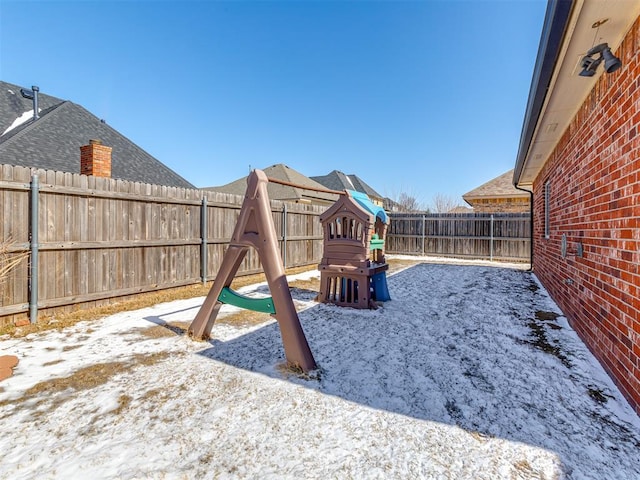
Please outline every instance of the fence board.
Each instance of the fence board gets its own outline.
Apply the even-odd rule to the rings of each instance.
[[[391,213],[386,245],[386,251],[391,254],[409,254],[482,259],[506,260],[526,262],[530,261],[530,218],[528,214],[401,214]]]

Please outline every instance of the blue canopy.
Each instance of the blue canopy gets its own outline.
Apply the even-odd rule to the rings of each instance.
[[[385,224],[389,224],[389,220],[387,215],[383,208],[374,204],[366,194],[352,190],[348,190],[348,192],[353,199],[361,206],[376,217],[381,219]]]

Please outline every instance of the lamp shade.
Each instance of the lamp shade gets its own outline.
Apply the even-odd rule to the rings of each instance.
[[[602,55],[605,61],[604,66],[606,72],[611,73],[619,69],[622,65],[621,60],[614,55],[611,51],[609,47],[603,50]]]

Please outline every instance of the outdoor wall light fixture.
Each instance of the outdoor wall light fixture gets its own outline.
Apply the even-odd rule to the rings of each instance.
[[[611,73],[617,70],[622,66],[622,62],[611,51],[607,43],[602,43],[590,49],[583,58],[581,64],[582,70],[579,74],[580,76],[589,77],[594,75],[599,65],[604,59],[604,68],[607,73]],[[594,56],[598,54],[599,54],[595,59]]]

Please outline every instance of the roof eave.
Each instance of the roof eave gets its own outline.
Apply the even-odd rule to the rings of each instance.
[[[559,56],[564,36],[575,0],[549,0],[542,29],[541,39],[531,84],[514,172],[513,181],[514,186],[518,186],[520,178],[548,91]]]
[[[504,199],[509,199],[507,198],[516,199],[524,199],[529,200],[529,195],[525,193],[511,193],[509,194],[503,194],[481,195],[463,195],[462,197],[465,201],[474,200],[483,200]]]

